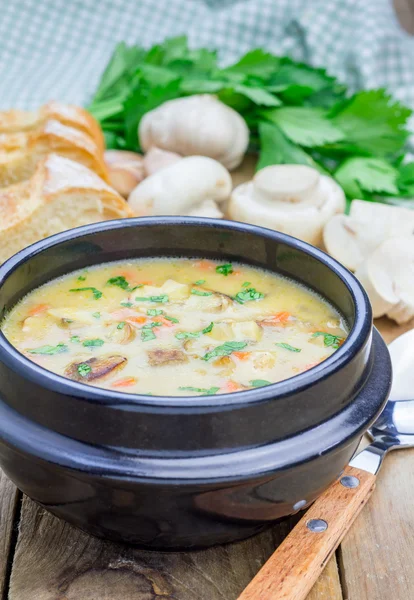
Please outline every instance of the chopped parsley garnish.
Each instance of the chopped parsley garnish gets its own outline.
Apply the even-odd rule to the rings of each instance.
[[[253,387],[260,387],[264,386],[271,385],[271,382],[268,381],[263,379],[256,379],[250,381],[250,385]]]
[[[117,326],[117,329],[121,330],[125,328],[126,322],[124,321],[120,322],[119,322]]]
[[[325,337],[324,338],[324,344],[326,347],[330,347],[334,349],[338,349],[342,342],[344,338],[328,333],[318,331],[320,332],[315,332],[312,336],[313,338],[321,336]]]
[[[75,335],[76,336],[71,336],[70,341],[73,343],[80,343],[81,341],[81,340],[79,336]]]
[[[93,294],[93,296],[96,300],[101,298],[103,294],[102,293],[101,291],[94,287],[85,287],[81,288],[74,288],[69,290],[70,292],[74,292],[91,291]]]
[[[179,323],[179,320],[177,318],[166,315],[164,315],[164,318],[173,323]]]
[[[65,343],[60,343],[55,346],[47,345],[46,345],[30,350],[29,351],[30,354],[47,355],[53,355],[63,353],[68,351],[68,347]]]
[[[207,282],[206,281],[205,279],[199,279],[201,280],[197,280],[194,284],[195,285],[202,285]]]
[[[188,391],[192,392],[199,393],[202,395],[214,395],[218,392],[220,388],[218,387],[212,387],[207,389],[205,388],[200,388],[189,386],[183,386],[179,387],[179,390]]]
[[[212,331],[214,324],[212,321],[208,326],[203,329],[203,330],[195,332],[182,332],[175,334],[175,337],[180,340],[183,339],[197,338],[204,334],[206,334]]]
[[[232,264],[228,263],[226,264],[220,265],[216,267],[216,272],[225,276],[229,276],[228,275],[233,273],[233,268]]]
[[[246,283],[245,281],[242,285],[242,288],[245,288],[251,285],[251,282],[246,281]]]
[[[158,295],[160,296],[140,297],[136,297],[135,300],[139,302],[142,301],[147,301],[155,303],[166,303],[170,300],[169,299],[168,295]]]
[[[222,356],[226,356],[230,355],[233,351],[239,351],[243,349],[247,346],[247,342],[236,342],[238,341],[231,342],[229,341],[217,347],[213,350],[209,352],[204,355],[203,360],[209,361],[208,360],[214,357]]]
[[[174,317],[169,316],[165,314],[163,310],[159,309],[148,309],[147,311],[147,315],[150,316],[162,316],[169,321],[173,323],[179,323],[179,320]]]
[[[103,345],[104,344],[104,340],[97,338],[95,339],[85,340],[82,345],[85,347],[99,347]]]
[[[293,352],[301,352],[301,349],[299,348],[294,347],[287,343],[275,343],[276,346],[280,347]]]
[[[86,377],[92,370],[91,366],[85,363],[80,363],[79,365],[78,363],[77,370],[78,372],[81,377]]]
[[[243,304],[247,302],[252,301],[258,300],[264,298],[264,294],[260,292],[259,292],[254,288],[248,288],[239,292],[238,292],[234,298],[238,303]]]
[[[121,306],[129,308],[133,306],[133,303],[128,301],[125,301],[120,303]]]
[[[202,290],[192,289],[191,292],[191,294],[199,296],[210,296],[214,293],[213,292],[201,291]]]
[[[81,275],[76,279],[79,281],[84,281],[86,280],[86,276],[85,275]]]
[[[100,319],[101,315],[100,312],[94,312],[96,313],[92,313],[92,316],[97,319]]]
[[[144,325],[141,330],[141,340],[145,342],[151,340],[156,339],[156,336],[153,330],[154,327],[163,325],[159,322],[152,322],[152,323]]]
[[[151,309],[148,309],[147,311],[147,315],[150,316],[158,316],[163,315],[164,311],[160,309],[156,309],[155,308]]]
[[[119,287],[123,290],[131,292],[141,287],[143,287],[143,284],[139,284],[133,287],[130,286],[128,282],[124,276],[119,276],[111,278],[107,281],[107,285],[110,285]]]

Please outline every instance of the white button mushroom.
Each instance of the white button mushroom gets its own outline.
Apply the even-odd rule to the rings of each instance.
[[[299,238],[312,244],[317,245],[321,244],[323,227],[333,215],[345,211],[345,196],[341,188],[332,178],[322,175],[311,167],[300,165],[276,165],[267,167],[257,172],[252,180],[237,187],[232,194],[229,207],[229,214],[232,219],[268,227]]]
[[[379,317],[385,315],[394,320],[399,324],[405,323],[414,317],[414,237],[395,237],[387,239],[375,249],[372,253],[359,267],[355,273],[367,292],[372,305],[374,317]]]
[[[359,200],[354,200],[351,205],[350,216],[340,215],[335,216],[326,224],[323,234],[324,247],[331,255],[349,269],[355,271],[372,252],[385,240],[394,236],[413,236],[414,241],[414,210]]]
[[[229,172],[218,162],[210,158],[199,156],[185,157],[174,164],[159,171],[148,177],[136,187],[130,195],[128,200],[132,209],[138,216],[153,215],[176,215],[209,216],[213,217],[222,216],[216,204],[225,201],[230,196],[232,183]]]
[[[228,169],[232,169],[238,166],[241,162],[247,149],[249,138],[249,130],[244,120],[237,112],[220,101],[215,96],[206,94],[174,99],[145,114],[141,120],[138,131],[138,135],[141,147],[146,152],[154,146],[186,156],[195,155],[208,156],[220,162]]]
[[[147,176],[151,175],[160,170],[178,162],[182,158],[179,154],[160,149],[154,146],[144,155],[143,161],[145,172]]]

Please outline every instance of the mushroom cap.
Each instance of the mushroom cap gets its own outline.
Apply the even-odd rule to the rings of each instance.
[[[407,322],[414,316],[414,237],[392,237],[382,242],[366,260],[360,266],[355,273],[367,291],[372,305],[374,317],[378,317],[386,314],[400,324]]]
[[[182,158],[179,154],[160,149],[160,148],[153,146],[145,155],[143,158],[143,163],[146,176],[149,176],[162,169],[172,165]]]
[[[335,216],[326,224],[323,234],[324,245],[329,254],[330,254],[348,268],[355,271],[363,262],[385,239],[399,235],[407,236],[414,235],[414,211],[398,207],[358,200],[354,200],[351,205],[350,216],[343,215]]]
[[[267,167],[257,172],[252,180],[237,187],[232,194],[229,207],[229,213],[232,218],[237,220],[267,227],[292,235],[315,245],[320,245],[322,238],[322,231],[325,224],[333,215],[344,211],[345,205],[345,196],[340,186],[331,178],[321,174],[315,169],[302,165],[276,165]]]
[[[218,162],[210,158],[202,156],[185,157],[174,164],[159,171],[148,177],[137,186],[130,195],[128,200],[132,209],[138,216],[151,215],[185,215],[194,214],[195,210],[204,206],[207,200],[212,200],[221,203],[229,197],[232,184],[229,172]]]
[[[170,100],[144,115],[139,124],[138,135],[141,147],[147,152],[153,146],[185,156],[196,155],[208,156],[220,162],[228,169],[233,169],[240,164],[247,149],[249,138],[249,130],[243,118],[233,109],[229,107],[212,95],[204,94]]]

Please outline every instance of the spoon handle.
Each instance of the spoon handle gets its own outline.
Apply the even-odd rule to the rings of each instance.
[[[318,498],[241,594],[237,600],[304,600],[335,550],[370,497],[375,487],[376,476],[366,471],[347,466],[340,478]]]

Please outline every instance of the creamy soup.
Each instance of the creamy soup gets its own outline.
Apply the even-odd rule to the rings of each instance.
[[[79,382],[119,391],[152,395],[188,396],[221,394],[263,386],[291,377],[313,367],[331,355],[343,342],[347,335],[347,326],[340,314],[322,298],[303,286],[277,274],[240,264],[222,264],[212,260],[172,259],[143,259],[105,264],[69,274],[50,282],[27,295],[5,318],[1,328],[9,341],[23,354],[43,367]]]

